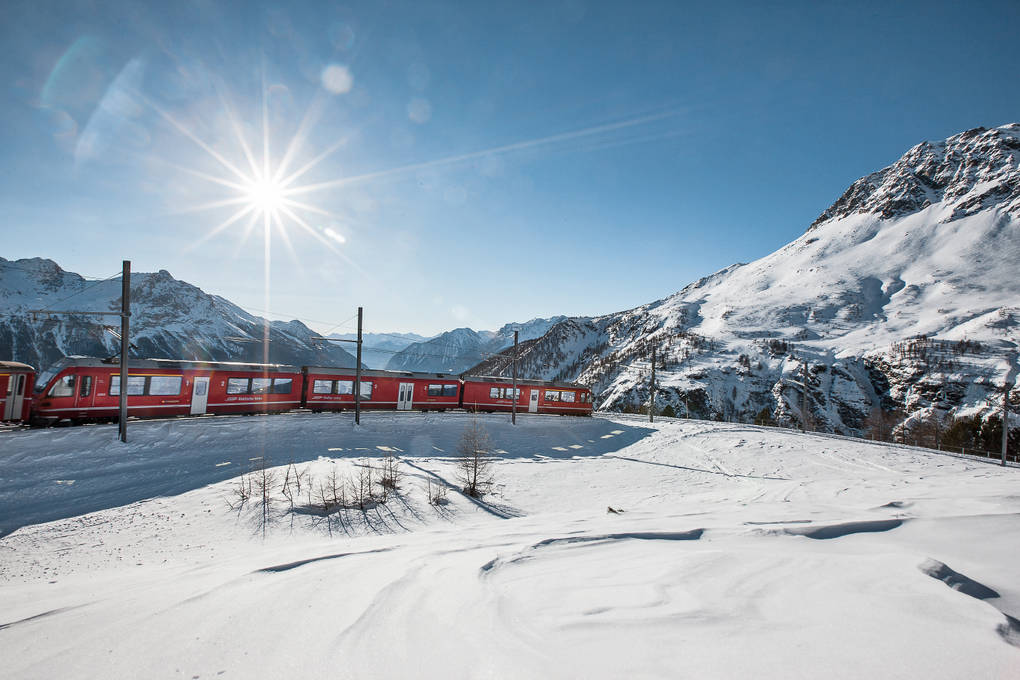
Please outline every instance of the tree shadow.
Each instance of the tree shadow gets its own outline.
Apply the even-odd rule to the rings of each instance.
[[[0,537],[23,526],[72,517],[162,496],[177,495],[247,473],[253,458],[304,463],[321,457],[340,458],[382,457],[392,452],[406,462],[414,458],[452,457],[464,428],[475,418],[485,426],[500,458],[536,462],[602,456],[623,449],[653,434],[653,428],[600,418],[519,414],[516,425],[511,424],[509,414],[363,412],[361,425],[354,425],[353,414],[294,413],[248,417],[227,416],[132,422],[128,445],[116,441],[116,426],[102,425],[62,430],[38,430],[4,433],[0,462],[6,482],[0,490]],[[514,509],[483,503],[485,511],[514,517]]]

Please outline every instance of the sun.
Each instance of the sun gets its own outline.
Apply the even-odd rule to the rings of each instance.
[[[285,190],[282,184],[271,179],[255,178],[245,187],[244,196],[247,200],[248,206],[255,211],[264,215],[277,213],[282,208],[287,205]]]

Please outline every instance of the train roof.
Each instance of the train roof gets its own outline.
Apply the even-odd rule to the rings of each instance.
[[[361,369],[361,377],[388,377],[399,378],[432,379],[459,380],[459,376],[455,375],[440,373],[408,372],[377,369]],[[329,375],[354,376],[357,370],[353,367],[345,368],[312,366],[306,366],[302,368],[307,372]]]
[[[516,381],[517,385],[536,386],[541,387],[565,389],[588,389],[588,387],[581,384],[563,381],[548,381],[535,379],[519,378]],[[514,379],[498,376],[462,376],[463,380],[470,382],[497,383],[500,384],[513,385]]]
[[[23,371],[35,371],[34,367],[20,362],[10,361],[0,361],[0,370]]]
[[[128,364],[131,369],[145,368],[152,369],[182,368],[199,369],[262,371],[270,370],[300,373],[300,368],[296,366],[283,364],[262,364],[258,363],[168,359],[140,359],[130,358]],[[119,366],[119,357],[104,358],[81,356],[68,356],[58,361],[51,370],[58,370],[71,366],[98,367]]]

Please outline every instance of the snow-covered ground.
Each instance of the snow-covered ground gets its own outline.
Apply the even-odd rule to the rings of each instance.
[[[425,488],[457,484],[453,452],[470,415],[368,414],[356,429],[348,416],[299,414],[132,423],[131,444],[119,445],[110,426],[0,434],[0,531],[9,532],[0,541],[0,653],[7,678],[429,677],[460,678],[781,677],[1011,678],[1020,673],[1020,469],[911,449],[744,426],[691,421],[646,422],[624,418],[520,417],[516,428],[503,416],[480,417],[500,452],[494,492],[477,503],[450,489],[446,505],[429,505]],[[317,490],[335,473],[351,479],[392,452],[401,460],[401,490],[382,504],[325,515],[315,510]],[[237,507],[238,478],[261,456],[278,465],[269,524],[253,501]],[[303,483],[292,504],[279,492],[291,460]]]

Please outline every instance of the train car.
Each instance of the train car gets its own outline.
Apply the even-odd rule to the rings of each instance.
[[[300,406],[303,375],[297,367],[285,365],[151,359],[133,360],[129,364],[127,391],[129,416],[150,417],[231,413],[258,413],[284,411]],[[52,424],[64,420],[74,422],[115,419],[119,416],[120,374],[119,362],[89,357],[70,357],[62,360],[38,381],[32,420],[39,424]]]
[[[561,414],[590,416],[592,412],[591,392],[587,387],[573,383],[517,379],[517,413]],[[465,410],[492,412],[502,411],[509,412],[513,407],[513,380],[509,378],[481,376],[463,376],[462,405]]]
[[[0,420],[11,422],[28,422],[33,400],[33,387],[36,373],[33,367],[20,362],[0,361]]]
[[[361,408],[373,410],[443,410],[459,408],[460,384],[459,377],[438,373],[420,373],[365,369],[361,371]],[[302,368],[305,375],[304,406],[315,411],[341,411],[355,408],[354,389],[356,373],[354,368],[306,367]]]

